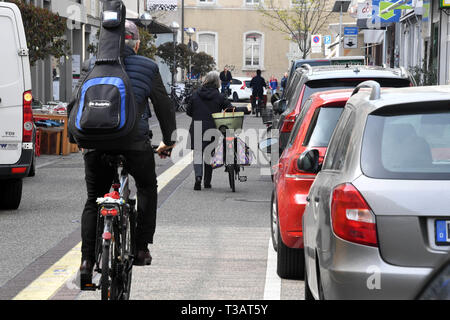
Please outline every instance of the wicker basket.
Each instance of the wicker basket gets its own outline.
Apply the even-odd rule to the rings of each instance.
[[[242,129],[243,125],[244,116],[244,112],[234,112],[234,108],[232,112],[226,112],[228,109],[223,112],[217,113],[213,113],[212,116],[216,126],[221,132],[225,132],[227,129],[231,129],[235,130]]]

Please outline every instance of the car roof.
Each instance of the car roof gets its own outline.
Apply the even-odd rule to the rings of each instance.
[[[443,85],[441,86],[406,87],[402,88],[381,88],[380,92],[380,96],[372,100],[370,98],[373,91],[369,88],[363,88],[356,94],[351,97],[347,102],[365,114],[368,114],[382,107],[414,103],[440,101],[448,101],[450,106],[450,85]]]
[[[320,80],[342,78],[383,78],[404,79],[408,79],[408,72],[403,68],[398,68],[394,69],[390,68],[385,68],[376,66],[354,65],[345,66],[341,65],[335,65],[333,66],[319,66],[315,67],[307,66],[298,68],[296,72],[302,73],[302,76],[306,77],[310,80]]]
[[[339,90],[335,90],[319,92],[314,93],[308,98],[313,100],[312,103],[311,108],[315,109],[323,105],[332,103],[341,102],[346,102],[350,98],[353,91],[353,89],[337,89]]]

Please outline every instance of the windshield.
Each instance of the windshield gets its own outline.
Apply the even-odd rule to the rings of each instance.
[[[302,100],[301,104],[303,105],[306,100],[314,93],[323,91],[327,91],[341,89],[346,89],[355,88],[359,84],[365,81],[370,80],[374,80],[378,82],[381,87],[405,87],[410,86],[410,81],[406,79],[364,79],[338,79],[316,80],[307,82],[305,86],[305,91]]]
[[[397,115],[369,115],[366,126],[363,143],[361,164],[364,174],[371,177],[378,178],[413,179],[439,180],[444,179],[450,179],[450,111],[407,114]]]

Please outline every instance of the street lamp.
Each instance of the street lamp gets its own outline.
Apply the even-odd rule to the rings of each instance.
[[[190,27],[185,30],[186,33],[189,37],[189,50],[192,51],[193,51],[193,46],[192,39],[191,39],[195,32],[195,29],[191,27]],[[189,56],[189,83],[192,77],[191,70],[191,59],[192,57],[190,53]]]
[[[343,21],[342,23],[343,16],[343,12],[347,12],[348,9],[351,2],[351,0],[336,0],[332,12],[339,12],[340,14],[340,24],[339,43],[339,56],[343,55],[342,54],[342,49],[343,33],[342,29]]]
[[[139,18],[140,22],[147,28],[151,23],[152,21],[152,17],[149,12],[144,12]]]
[[[171,29],[173,33],[173,44],[174,54],[173,59],[172,78],[172,86],[175,86],[175,82],[176,66],[176,39],[178,30],[180,27],[178,23],[174,21],[170,26]]]

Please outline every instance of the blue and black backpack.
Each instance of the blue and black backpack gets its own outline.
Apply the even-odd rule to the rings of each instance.
[[[143,110],[139,110],[136,104],[130,81],[123,64],[123,52],[125,44],[125,27],[126,9],[122,1],[104,1],[97,58],[94,66],[83,81],[75,99],[75,103],[69,113],[69,131],[73,138],[80,148],[107,150],[126,150],[131,148],[133,139],[138,130],[138,119]]]

